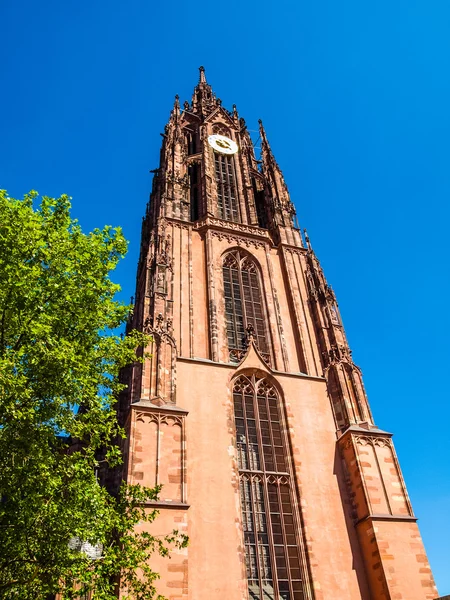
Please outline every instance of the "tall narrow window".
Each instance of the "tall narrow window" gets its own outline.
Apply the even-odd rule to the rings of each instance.
[[[284,433],[278,395],[273,385],[266,379],[241,376],[234,383],[233,392],[238,462],[240,477],[240,492],[249,596],[251,600],[304,600],[300,550],[298,540],[300,534],[298,522],[294,509],[295,488],[287,459],[287,444]]]
[[[198,126],[192,123],[186,125],[184,129],[185,141],[186,146],[185,146],[188,155],[193,155],[199,153],[198,143],[198,139],[199,131]]]
[[[235,222],[240,221],[240,217],[236,192],[235,177],[233,157],[218,153],[214,153],[216,182],[218,197],[218,216],[222,219]]]
[[[188,131],[187,133],[188,155],[196,154],[197,150],[196,137],[197,139],[196,132]]]
[[[265,360],[270,363],[270,349],[268,341],[267,328],[258,268],[249,255],[236,251],[227,254],[223,264],[224,293],[225,297],[225,310],[228,346],[230,353],[230,360],[238,363],[246,349],[246,331],[249,326],[253,327],[255,340],[259,350]]]
[[[258,190],[255,178],[252,178],[252,184],[255,202],[255,204],[259,227],[263,228],[267,228],[267,220],[265,203],[264,196],[264,190]]]
[[[190,217],[193,222],[199,219],[199,166],[197,163],[193,163],[188,169],[189,182],[190,186]]]

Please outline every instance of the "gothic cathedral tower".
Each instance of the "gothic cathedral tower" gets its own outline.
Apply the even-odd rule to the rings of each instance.
[[[171,600],[430,600],[438,596],[391,438],[374,424],[359,369],[353,362],[335,298],[308,240],[295,225],[295,208],[260,121],[261,160],[257,160],[247,127],[234,105],[231,112],[222,107],[200,67],[200,78],[190,103],[176,101],[164,131],[159,168],[155,170],[152,193],[143,222],[134,314],[128,326],[152,334],[151,357],[129,370],[127,392],[120,401],[121,417],[128,433],[125,478],[131,483],[164,485],[157,506],[161,513],[153,527],[164,534],[174,528],[189,533],[190,547],[154,564],[161,577],[159,591]]]

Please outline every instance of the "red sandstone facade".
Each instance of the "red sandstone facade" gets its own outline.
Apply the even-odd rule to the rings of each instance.
[[[390,434],[374,425],[359,369],[353,362],[334,295],[308,240],[294,225],[294,210],[284,179],[260,123],[261,160],[257,161],[248,130],[236,110],[226,111],[214,94],[202,69],[192,100],[181,109],[177,98],[164,134],[161,155],[143,225],[134,314],[129,326],[152,333],[151,357],[130,371],[128,393],[121,401],[121,414],[128,433],[125,477],[129,483],[163,484],[159,505],[162,513],[153,526],[163,534],[175,528],[190,535],[190,547],[154,564],[161,574],[159,591],[171,600],[262,600],[433,600],[437,593]],[[237,153],[225,155],[212,146],[210,135],[223,135],[237,144]]]

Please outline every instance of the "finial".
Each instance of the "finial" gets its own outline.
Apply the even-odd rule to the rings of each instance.
[[[256,332],[254,327],[250,322],[245,329],[246,333],[245,339],[246,343],[247,346],[251,344],[251,342],[256,341]]]
[[[238,118],[238,113],[236,104],[233,104],[232,107],[233,113],[233,117]]]
[[[199,69],[200,74],[199,79],[199,83],[207,83],[205,73],[205,68],[202,66],[200,66]]]
[[[179,114],[180,109],[179,94],[175,95],[175,98],[173,111],[175,114]]]

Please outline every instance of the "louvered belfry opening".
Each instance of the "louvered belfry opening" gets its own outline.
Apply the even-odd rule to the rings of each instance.
[[[249,596],[253,600],[304,600],[299,536],[300,530],[299,520],[294,510],[296,491],[287,457],[288,445],[284,428],[279,396],[274,386],[266,378],[240,376],[234,383],[233,392],[242,517]]]
[[[223,272],[228,349],[230,353],[230,361],[239,362],[246,350],[248,337],[247,332],[249,327],[253,327],[254,333],[254,339],[261,354],[266,361],[270,363],[270,349],[267,331],[267,324],[259,274],[257,266],[250,255],[237,250],[227,254],[223,262]]]
[[[234,161],[234,157],[214,152],[215,173],[218,197],[217,200],[217,206],[219,218],[230,221],[241,222],[236,189],[236,179]],[[223,135],[229,138],[231,133],[225,126],[218,123],[212,127],[213,134]]]
[[[241,220],[239,212],[238,201],[236,191],[234,161],[233,157],[215,152],[214,154],[215,166],[215,172],[218,198],[217,198],[218,216],[222,219],[229,221],[240,222]]]

